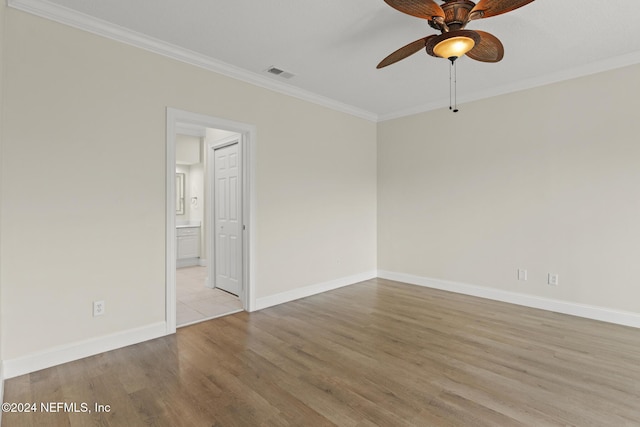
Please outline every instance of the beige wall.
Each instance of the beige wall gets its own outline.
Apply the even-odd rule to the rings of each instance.
[[[2,203],[3,173],[3,159],[2,155],[3,151],[4,115],[4,95],[3,90],[4,86],[3,82],[4,68],[4,43],[1,41],[5,39],[5,15],[6,7],[3,1],[0,5],[0,207]],[[2,247],[0,244],[0,401],[3,402],[4,380],[3,364],[2,361],[4,335],[3,331],[4,317],[2,310],[3,292],[2,288],[1,273],[3,260],[2,251]],[[2,223],[2,209],[0,209],[0,224]],[[2,228],[0,225],[0,241],[2,240]],[[0,413],[0,423],[2,418]]]
[[[167,106],[255,125],[257,129],[257,198],[256,297],[263,297],[376,269],[376,125],[371,122],[264,89],[36,17],[1,6],[8,18],[5,38],[4,121],[2,142],[1,267],[3,359],[13,359],[67,344],[160,322],[165,319],[165,112]],[[106,315],[95,319],[91,315],[91,302],[96,299],[106,300]]]
[[[0,3],[0,13],[7,17],[2,36],[0,156],[0,353],[4,360],[20,358],[34,353],[163,321],[165,314],[165,110],[171,107],[255,125],[258,134],[256,184],[257,200],[256,297],[260,298],[365,272],[380,269],[625,310],[640,312],[640,293],[635,285],[640,274],[640,209],[639,134],[640,65],[531,90],[462,105],[458,114],[442,110],[375,124],[10,9]],[[91,301],[106,300],[106,315],[91,318]],[[545,284],[548,271],[561,275],[557,289]],[[516,281],[516,268],[529,270],[528,282]]]
[[[640,312],[640,153],[640,78],[640,65],[462,105],[456,115],[445,109],[380,123],[378,127],[378,268],[382,270],[470,284],[567,301],[636,312]],[[547,273],[559,273],[559,287],[547,286]],[[528,269],[529,281],[517,282],[517,268]]]

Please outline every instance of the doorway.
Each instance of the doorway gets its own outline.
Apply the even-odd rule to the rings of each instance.
[[[255,162],[252,155],[255,151],[256,133],[255,126],[169,108],[167,112],[167,175],[166,286],[166,317],[167,333],[175,332],[177,323],[176,308],[176,262],[177,252],[176,235],[176,162],[176,136],[183,128],[188,128],[232,136],[226,139],[208,138],[204,146],[206,167],[205,192],[205,220],[202,225],[205,243],[203,246],[207,272],[206,285],[219,293],[221,288],[238,296],[243,310],[252,311],[255,304],[253,275],[254,265],[253,249],[255,216],[254,189],[253,185]],[[192,271],[180,270],[180,277],[186,276],[197,277],[202,276],[203,267],[193,266]],[[221,163],[223,168],[214,167],[216,162]],[[223,187],[216,191],[218,184]]]

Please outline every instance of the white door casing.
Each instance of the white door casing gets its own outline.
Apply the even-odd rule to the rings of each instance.
[[[211,186],[213,203],[214,259],[214,266],[215,287],[240,296],[242,291],[242,181],[240,142],[236,136],[231,141],[227,140],[226,143],[220,143],[213,147],[213,181]]]
[[[166,113],[166,230],[165,264],[166,290],[166,309],[165,313],[166,333],[171,334],[176,332],[176,259],[177,253],[175,219],[175,193],[176,189],[175,174],[175,158],[176,136],[178,128],[219,129],[237,133],[241,136],[241,149],[243,212],[242,255],[243,263],[242,268],[243,290],[240,296],[244,309],[248,311],[254,311],[256,306],[255,289],[256,285],[255,280],[256,259],[255,252],[256,231],[254,226],[257,218],[256,204],[255,182],[257,131],[253,125],[168,107]],[[209,254],[214,251],[209,250],[208,261],[210,268],[214,264]],[[206,233],[210,236],[214,233]]]

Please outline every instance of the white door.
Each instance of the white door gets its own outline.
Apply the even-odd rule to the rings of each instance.
[[[214,172],[214,225],[215,287],[219,288],[236,295],[240,295],[241,290],[242,252],[241,244],[242,240],[241,183],[239,145],[236,141],[234,144],[215,149],[214,154],[215,163]]]

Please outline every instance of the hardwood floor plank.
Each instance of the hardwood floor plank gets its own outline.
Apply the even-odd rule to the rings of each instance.
[[[6,381],[4,402],[54,402],[110,405],[110,411],[86,413],[69,412],[20,414],[4,413],[2,426],[285,426],[566,426],[640,426],[640,330],[467,296],[376,279],[251,313],[239,313],[180,329],[177,334],[65,364]]]

